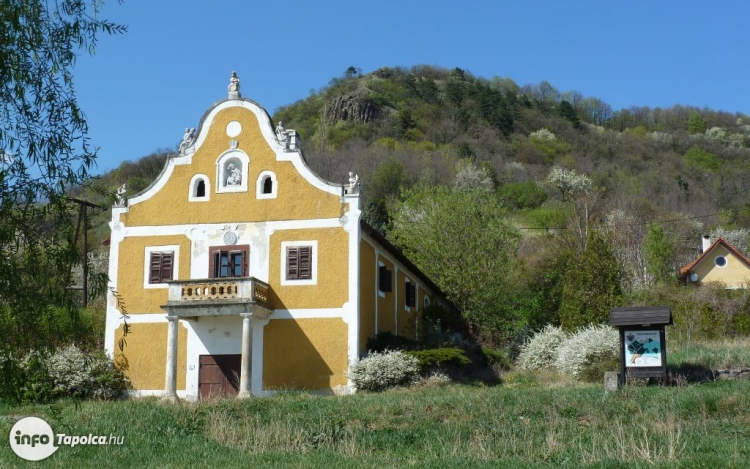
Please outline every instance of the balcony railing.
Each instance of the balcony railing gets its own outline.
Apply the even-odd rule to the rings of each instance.
[[[269,315],[272,310],[268,303],[269,295],[269,285],[257,279],[250,277],[248,278],[229,278],[184,280],[168,281],[169,287],[168,302],[163,308],[167,310],[172,314],[180,316],[205,316],[224,315],[255,312],[260,313],[267,312]]]

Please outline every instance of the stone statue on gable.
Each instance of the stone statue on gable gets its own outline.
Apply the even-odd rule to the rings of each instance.
[[[228,94],[230,99],[235,99],[240,97],[240,81],[235,71],[231,72],[230,82],[228,88]]]
[[[195,141],[195,128],[186,128],[185,133],[181,142],[179,146],[179,153],[183,155],[186,153],[187,149],[193,145]]]

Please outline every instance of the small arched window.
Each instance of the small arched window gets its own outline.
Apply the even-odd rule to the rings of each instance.
[[[201,202],[209,200],[210,188],[210,183],[207,175],[201,174],[195,174],[190,182],[188,200],[192,202],[195,201]]]
[[[259,199],[267,199],[276,198],[278,189],[275,174],[271,171],[262,171],[259,175],[256,184],[256,197]]]

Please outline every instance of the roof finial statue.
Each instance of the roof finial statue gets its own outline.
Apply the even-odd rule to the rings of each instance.
[[[185,133],[181,142],[179,146],[179,150],[178,150],[181,155],[186,155],[187,149],[193,145],[195,141],[195,128],[186,128]]]
[[[240,82],[238,77],[235,71],[231,72],[230,82],[228,88],[228,99],[236,99],[240,98]]]

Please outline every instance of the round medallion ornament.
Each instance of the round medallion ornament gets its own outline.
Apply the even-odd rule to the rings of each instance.
[[[242,127],[239,121],[232,121],[227,124],[226,131],[227,136],[231,138],[238,136],[241,133]]]
[[[224,243],[228,245],[232,245],[236,244],[237,240],[237,236],[233,231],[229,231],[224,234],[223,239]]]

